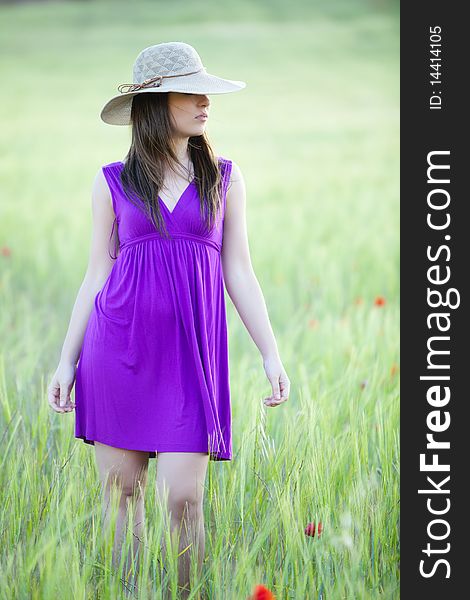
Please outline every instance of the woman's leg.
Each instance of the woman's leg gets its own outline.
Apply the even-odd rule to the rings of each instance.
[[[140,541],[144,528],[144,493],[147,480],[149,452],[136,451],[112,447],[95,441],[95,454],[101,482],[103,495],[102,514],[104,521],[104,530],[108,529],[110,522],[110,499],[112,486],[116,484],[119,495],[119,502],[113,551],[113,565],[117,570],[120,561],[123,542],[125,538],[128,513],[128,502],[132,501],[135,507],[134,513],[133,542],[133,554],[138,556],[135,565],[137,574],[141,555]],[[122,575],[126,581],[129,577],[132,559],[128,555]]]
[[[164,507],[168,501],[168,510],[170,514],[170,524],[172,543],[179,540],[179,552],[190,546],[180,557],[178,563],[178,584],[180,588],[182,599],[189,597],[189,580],[191,555],[195,550],[199,573],[202,567],[205,549],[205,539],[203,509],[204,485],[209,457],[209,453],[175,452],[157,452],[157,470],[156,481],[158,498]]]

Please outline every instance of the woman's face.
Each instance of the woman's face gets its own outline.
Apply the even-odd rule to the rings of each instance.
[[[203,94],[192,94],[188,93],[168,92],[168,102],[171,119],[177,135],[184,137],[203,135],[206,125],[207,119],[200,117],[201,114],[208,115],[210,102],[208,96]]]

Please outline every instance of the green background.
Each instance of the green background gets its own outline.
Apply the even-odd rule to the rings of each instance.
[[[399,562],[399,20],[397,2],[344,1],[280,2],[177,2],[45,2],[0,5],[1,98],[0,312],[0,428],[1,484],[0,549],[3,591],[10,597],[116,597],[115,579],[109,569],[109,549],[99,536],[99,487],[93,449],[73,437],[73,416],[51,412],[45,389],[56,368],[75,297],[86,269],[91,235],[91,185],[99,167],[125,157],[130,140],[130,128],[108,126],[99,119],[100,108],[117,92],[117,84],[132,82],[132,63],[142,48],[164,41],[185,41],[196,48],[209,73],[246,82],[248,87],[235,94],[212,96],[207,131],[216,152],[237,162],[244,174],[247,190],[247,217],[252,264],[262,287],[283,363],[291,380],[291,396],[286,404],[268,410],[261,402],[270,392],[260,355],[228,298],[234,461],[210,464],[205,504],[206,556],[203,579],[198,582],[209,598],[246,599],[258,582],[268,586],[278,598],[398,598]],[[155,461],[151,461],[146,505],[148,522],[147,590],[158,589],[158,534],[161,523],[154,501]],[[305,536],[305,525],[321,519],[325,530],[320,538]]]

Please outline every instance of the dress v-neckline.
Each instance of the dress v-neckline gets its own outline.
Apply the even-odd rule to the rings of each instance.
[[[170,210],[166,204],[162,199],[160,195],[158,195],[158,198],[160,202],[164,207],[170,215],[172,215],[178,207],[184,197],[191,186],[194,182],[194,177],[188,184],[184,190],[183,191],[175,205],[171,211]]]
[[[176,210],[192,185],[193,185],[195,181],[194,177],[188,184],[181,194],[172,210],[170,210],[166,203],[163,200],[160,195],[158,195],[158,199],[161,204],[166,210],[169,215],[173,215]],[[120,161],[119,161],[121,166],[124,167],[124,162]]]

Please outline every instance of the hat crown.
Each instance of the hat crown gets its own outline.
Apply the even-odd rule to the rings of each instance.
[[[135,61],[133,69],[133,83],[140,83],[157,75],[176,75],[199,70],[204,68],[201,60],[196,50],[191,46],[183,42],[166,42],[148,47],[141,51]]]

